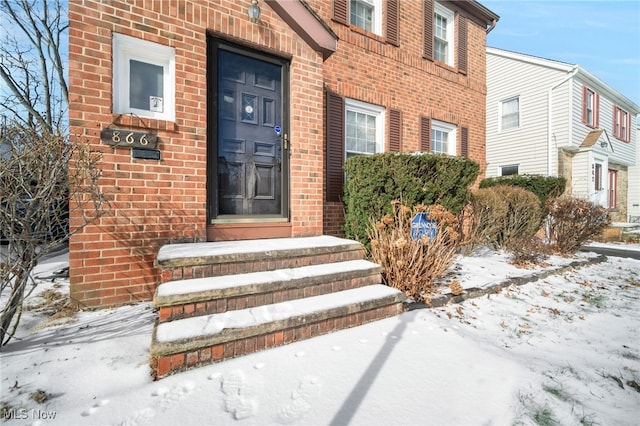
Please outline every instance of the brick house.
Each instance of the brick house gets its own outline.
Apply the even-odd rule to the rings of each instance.
[[[341,234],[343,161],[351,155],[388,151],[429,151],[468,156],[485,166],[486,35],[499,17],[476,1],[322,0],[216,0],[160,0],[119,1],[87,0],[69,2],[70,133],[103,154],[101,186],[112,204],[107,214],[70,239],[71,295],[80,307],[109,306],[151,299],[159,278],[154,262],[160,245],[171,242],[235,240]],[[259,17],[250,20],[247,10],[260,8]]]

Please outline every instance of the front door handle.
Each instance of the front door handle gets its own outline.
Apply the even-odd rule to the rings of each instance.
[[[280,141],[284,150],[287,150],[288,148],[289,141],[288,136],[287,134],[281,134],[283,135],[279,135],[278,138]]]

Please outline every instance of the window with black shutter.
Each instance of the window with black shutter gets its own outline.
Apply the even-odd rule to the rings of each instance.
[[[326,171],[327,201],[340,201],[343,193],[344,175],[343,171],[344,153],[344,102],[343,98],[333,92],[325,91],[326,107],[325,125],[326,143]]]
[[[400,110],[391,109],[389,112],[389,147],[390,151],[395,152],[400,152],[402,149],[402,113]]]

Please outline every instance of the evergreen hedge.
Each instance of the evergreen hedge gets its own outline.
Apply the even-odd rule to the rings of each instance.
[[[566,185],[566,178],[562,177],[535,175],[528,175],[515,175],[487,178],[483,179],[480,184],[479,188],[487,188],[501,185],[520,187],[529,190],[538,196],[541,206],[545,206],[548,199],[562,195],[564,193]]]
[[[353,156],[346,161],[345,168],[347,177],[344,196],[345,214],[344,230],[347,237],[358,240],[368,246],[367,231],[371,218],[378,220],[384,215],[392,213],[391,201],[398,199],[406,206],[414,206],[420,204],[427,206],[438,203],[456,215],[463,209],[469,198],[469,187],[475,182],[480,170],[478,163],[465,157],[454,157],[436,154],[385,153],[382,154]]]

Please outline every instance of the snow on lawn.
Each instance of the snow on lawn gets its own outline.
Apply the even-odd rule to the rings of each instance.
[[[437,309],[420,309],[392,318],[193,370],[153,382],[149,376],[148,353],[154,316],[149,303],[108,310],[80,313],[43,324],[42,308],[26,311],[17,338],[1,351],[1,407],[11,419],[7,424],[64,425],[199,425],[334,424],[371,425],[412,424],[463,425],[560,424],[638,425],[640,421],[640,261],[611,257],[608,261],[556,275],[519,287],[511,287],[496,294]],[[458,259],[456,272],[465,289],[515,274],[528,275],[538,270],[513,270],[499,254],[485,252],[483,269],[478,257]],[[37,276],[50,276],[66,262],[59,256],[38,267]],[[55,288],[64,294],[69,283],[58,280],[42,285],[39,291]],[[37,305],[39,297],[32,297],[31,306]]]

